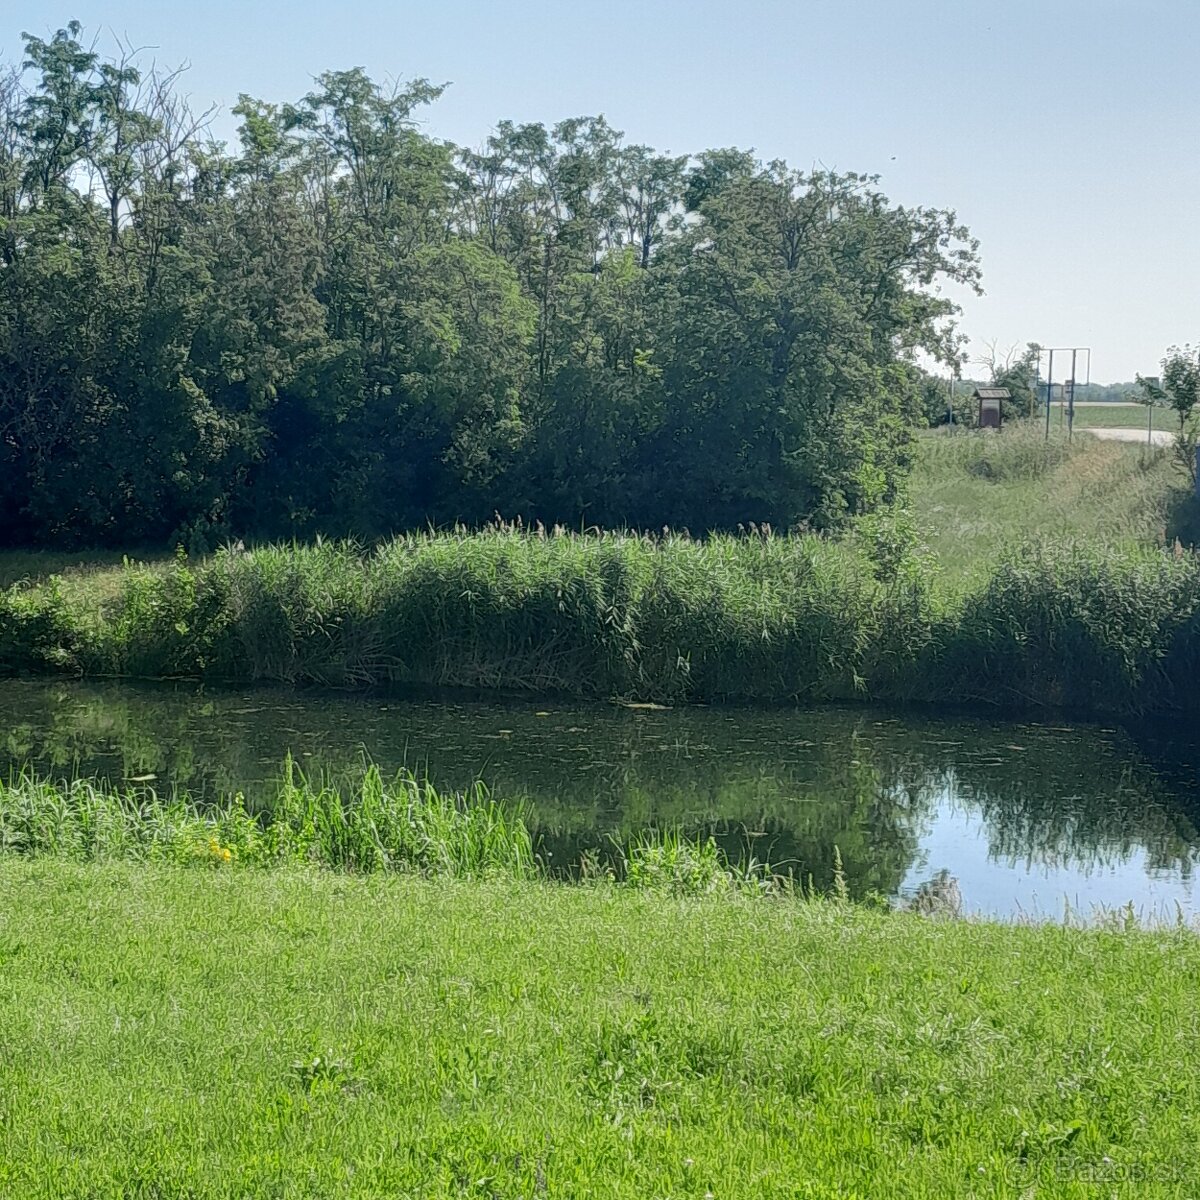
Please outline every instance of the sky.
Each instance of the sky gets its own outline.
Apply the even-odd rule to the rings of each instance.
[[[195,107],[220,106],[213,129],[232,140],[236,123],[228,111],[242,91],[273,102],[297,99],[320,71],[360,66],[379,79],[427,78],[452,85],[425,116],[426,132],[464,145],[479,146],[499,119],[552,122],[571,116],[602,114],[630,140],[677,154],[724,146],[752,147],[762,158],[880,175],[882,188],[895,203],[953,209],[981,243],[985,295],[956,294],[973,356],[1026,344],[1092,347],[1092,381],[1111,382],[1154,373],[1167,346],[1200,340],[1200,96],[1194,66],[1200,46],[1200,0],[562,0],[288,0],[0,0],[0,61],[19,58],[22,30],[45,36],[75,17],[105,50],[120,36],[163,65],[189,64],[183,83]]]

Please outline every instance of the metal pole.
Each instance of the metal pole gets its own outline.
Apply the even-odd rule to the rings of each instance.
[[[1050,421],[1052,401],[1053,373],[1053,363],[1054,349],[1050,349],[1049,356],[1047,383],[1046,436],[1045,437],[1048,442],[1050,433]]]
[[[1072,361],[1068,415],[1068,427],[1069,439],[1073,439],[1073,430],[1075,387],[1076,382],[1077,350],[1072,348]]]
[[[1040,375],[1042,351],[1039,345],[1035,369],[1034,384],[1033,384],[1035,396],[1040,392],[1041,382],[1041,373]]]

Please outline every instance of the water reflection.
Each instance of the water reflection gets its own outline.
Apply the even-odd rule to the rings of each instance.
[[[1011,914],[1038,896],[1084,896],[1107,903],[1181,904],[1190,910],[1200,797],[1194,746],[1183,747],[1158,733],[887,714],[861,709],[774,710],[700,709],[664,711],[537,703],[420,702],[267,691],[221,691],[10,681],[0,683],[0,766],[31,762],[42,771],[133,779],[149,776],[211,797],[235,790],[264,794],[288,750],[308,769],[338,776],[357,772],[367,755],[387,771],[406,764],[451,787],[481,776],[502,795],[525,800],[551,862],[567,870],[583,853],[657,822],[713,834],[733,855],[751,853],[829,888],[838,848],[852,895],[908,893],[943,868],[958,877],[966,908]]]

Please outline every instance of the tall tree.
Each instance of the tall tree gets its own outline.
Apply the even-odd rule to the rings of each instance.
[[[953,306],[928,288],[940,276],[974,286],[978,275],[974,244],[951,213],[889,206],[870,178],[827,173],[805,176],[775,162],[747,176],[745,162],[725,153],[738,167],[690,194],[699,198],[696,217],[672,248],[667,266],[679,301],[672,356],[665,369],[667,415],[656,454],[674,520],[702,526],[756,520],[784,526],[807,520],[826,527],[892,496],[907,462],[909,434],[920,406],[912,357],[919,351],[951,353]]]
[[[144,70],[129,50],[104,58],[73,23],[49,38],[27,37],[23,63],[0,72],[0,535],[10,541],[181,541],[200,548],[234,533],[303,535],[324,530],[372,536],[415,524],[486,518],[496,507],[559,521],[710,528],[750,521],[831,526],[892,496],[904,474],[911,428],[923,420],[919,354],[954,360],[953,308],[933,290],[940,278],[975,284],[976,246],[950,213],[892,206],[868,177],[800,173],[733,148],[675,157],[626,140],[601,117],[576,117],[553,124],[500,122],[481,150],[463,151],[426,134],[420,118],[443,89],[423,79],[384,88],[359,69],[323,73],[305,96],[283,103],[240,97],[238,144],[215,144],[178,89],[179,73]]]

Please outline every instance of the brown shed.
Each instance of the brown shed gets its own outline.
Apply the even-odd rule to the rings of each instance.
[[[1002,402],[1011,399],[1010,389],[995,387],[981,387],[975,389],[973,396],[979,403],[979,413],[978,424],[980,428],[991,428],[1000,429],[1002,424]]]

